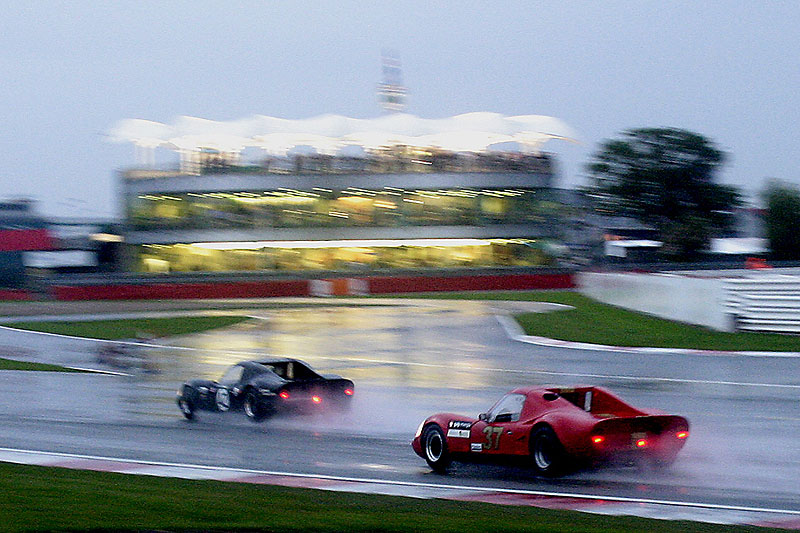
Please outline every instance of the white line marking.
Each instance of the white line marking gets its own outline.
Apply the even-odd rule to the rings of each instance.
[[[117,371],[113,371],[91,368],[84,367],[64,366],[64,367],[72,370],[76,370],[84,372],[104,375],[119,376],[129,377],[132,374]]]
[[[76,459],[96,461],[107,461],[139,465],[204,470],[211,472],[226,472],[236,474],[264,475],[370,484],[376,484],[474,492],[499,492],[511,494],[565,498],[584,500],[597,500],[626,503],[647,504],[732,511],[782,514],[800,516],[800,510],[729,505],[700,502],[684,502],[672,500],[665,500],[560,492],[460,485],[441,484],[379,479],[272,471],[215,466],[139,460],[78,454],[7,448],[0,448],[0,452],[36,456],[43,456],[66,459]]]

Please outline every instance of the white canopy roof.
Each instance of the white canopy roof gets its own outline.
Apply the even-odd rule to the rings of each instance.
[[[458,152],[481,152],[501,143],[517,143],[521,151],[535,152],[549,139],[575,140],[575,134],[565,123],[554,117],[535,115],[506,116],[489,112],[475,112],[439,119],[424,119],[411,114],[397,113],[370,119],[359,119],[330,114],[295,120],[259,115],[232,121],[215,121],[196,117],[180,116],[170,124],[138,119],[124,119],[115,124],[108,132],[111,142],[130,142],[140,147],[149,148],[163,147],[183,152],[207,149],[237,153],[248,147],[258,147],[272,154],[281,155],[298,146],[310,146],[320,153],[335,154],[348,147],[359,146],[366,150],[402,145],[441,149]]]

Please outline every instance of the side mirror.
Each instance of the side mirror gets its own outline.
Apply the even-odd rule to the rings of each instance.
[[[487,421],[488,419],[488,413],[481,413],[478,415],[478,419],[481,421]]]

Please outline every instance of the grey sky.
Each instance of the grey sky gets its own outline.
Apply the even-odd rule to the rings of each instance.
[[[439,2],[433,1],[339,2],[222,2],[188,1],[6,2],[0,22],[0,148],[0,198],[26,196],[40,200],[39,209],[48,215],[117,216],[114,170],[134,163],[133,146],[104,143],[103,133],[121,118],[141,118],[168,123],[181,114],[226,121],[256,114],[300,119],[331,112],[365,119],[380,114],[375,95],[382,48],[396,49],[402,62],[404,81],[410,90],[408,112],[431,119],[475,111],[492,111],[508,115],[543,114],[561,118],[578,133],[582,145],[551,141],[545,148],[559,154],[562,187],[584,183],[583,167],[600,142],[628,128],[658,126],[686,128],[707,136],[731,156],[720,179],[756,193],[768,176],[800,183],[797,159],[800,130],[800,60],[800,3],[793,1],[655,1]]]

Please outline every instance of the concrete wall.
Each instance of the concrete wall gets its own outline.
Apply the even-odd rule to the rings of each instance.
[[[601,302],[649,314],[663,318],[704,326],[717,330],[726,331],[733,331],[733,322],[726,309],[726,301],[727,295],[721,278],[703,278],[672,274],[600,273],[587,272],[577,275],[577,286],[582,293]]]

